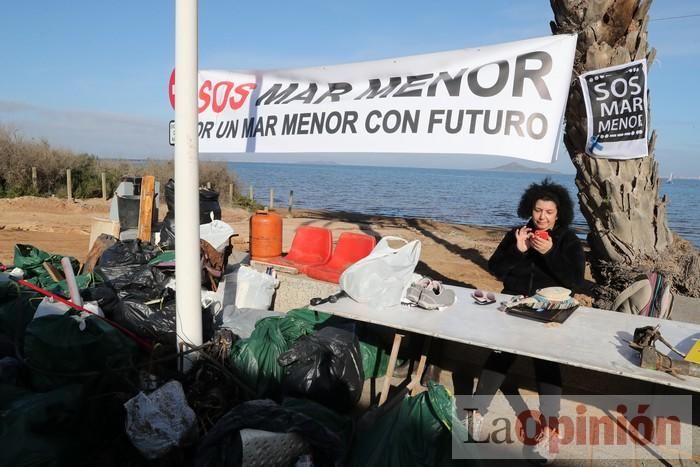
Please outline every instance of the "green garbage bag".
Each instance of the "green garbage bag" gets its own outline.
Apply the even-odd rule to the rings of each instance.
[[[285,316],[285,318],[293,319],[298,322],[306,322],[311,324],[318,329],[324,326],[324,323],[330,319],[333,315],[319,311],[313,310],[307,307],[303,307],[288,311]]]
[[[280,319],[280,329],[289,345],[296,341],[299,337],[310,334],[323,327],[325,322],[332,316],[327,314],[310,310],[307,308],[302,308],[291,310],[284,316]]]
[[[25,275],[24,279],[31,283],[48,290],[53,290],[57,287],[64,293],[68,293],[69,289],[65,280],[56,282],[52,279],[43,265],[44,262],[48,263],[59,271],[63,271],[63,267],[61,263],[62,255],[51,254],[30,245],[16,244],[14,251],[14,258],[15,266],[25,270]],[[78,261],[74,258],[70,257],[71,266],[76,278],[78,289],[82,289],[95,286],[103,282],[100,276],[90,273],[77,275],[80,265]]]
[[[414,397],[406,397],[394,406],[376,408],[366,414],[359,423],[364,429],[359,429],[349,460],[349,465],[356,466],[378,465],[389,467],[444,465],[445,461],[450,459],[451,452],[444,453],[445,437],[449,438],[452,427],[451,421],[454,413],[454,400],[447,390],[441,385],[430,382],[427,390]]]
[[[39,294],[12,281],[0,282],[0,333],[13,339],[24,334],[24,330],[33,317],[39,304],[43,297]]]
[[[42,264],[46,262],[60,271],[63,269],[61,263],[62,255],[50,254],[31,245],[20,244],[16,244],[14,250],[14,265],[25,271],[25,280],[44,288],[52,288],[55,284]],[[74,274],[78,274],[80,264],[76,259],[71,257],[70,259]]]
[[[0,410],[2,414],[0,421],[0,465],[22,467],[73,465],[78,460],[81,450],[77,448],[80,440],[73,435],[80,423],[80,400],[82,393],[82,385],[69,385],[44,393],[23,392],[12,386],[0,385]]]
[[[131,367],[138,354],[139,349],[134,341],[103,320],[95,317],[79,318],[72,313],[62,315],[50,315],[35,319],[27,326],[24,338],[24,357],[31,371],[32,384],[36,390],[49,390],[68,383],[86,381],[106,371]]]
[[[381,348],[365,340],[360,340],[360,348],[365,379],[381,377],[385,375],[388,366],[389,354]]]
[[[231,363],[243,379],[256,393],[258,397],[267,396],[271,397],[278,394],[283,376],[283,369],[277,362],[278,356],[288,350],[289,346],[280,329],[281,318],[271,317],[258,321],[250,337],[246,339],[239,340],[232,348],[230,356]]]
[[[104,282],[101,276],[93,273],[87,273],[75,276],[76,282],[79,290],[81,290],[94,287],[104,283]],[[49,287],[54,287],[58,286],[64,294],[69,294],[69,289],[66,280],[62,280],[57,283],[53,282],[47,286]]]
[[[249,338],[238,341],[233,347],[230,354],[231,363],[245,381],[260,396],[277,397],[280,393],[281,384],[284,374],[284,370],[277,361],[278,357],[289,349],[292,343],[296,341],[299,337],[313,333],[322,322],[330,316],[315,318],[315,312],[305,309],[297,309],[289,312],[283,317],[273,317],[265,318],[257,322],[254,330]]]

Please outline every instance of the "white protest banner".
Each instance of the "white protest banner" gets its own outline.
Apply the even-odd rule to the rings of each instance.
[[[647,131],[647,73],[646,60],[642,59],[625,64],[605,68],[582,74],[579,78],[585,102],[587,115],[587,139],[586,152],[593,156],[614,159],[630,159],[648,156]]]
[[[199,146],[201,152],[311,152],[442,153],[508,156],[548,163],[555,157],[570,81],[576,41],[575,35],[558,35],[477,48],[358,63],[313,68],[243,72],[237,71],[201,70],[199,74]],[[174,107],[174,70],[170,79],[170,100]]]

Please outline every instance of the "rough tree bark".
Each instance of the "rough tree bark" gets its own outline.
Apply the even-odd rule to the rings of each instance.
[[[659,198],[658,165],[654,157],[656,133],[652,132],[648,142],[649,156],[632,160],[612,160],[589,157],[585,154],[586,136],[586,109],[577,75],[589,71],[644,58],[650,68],[655,55],[655,49],[649,49],[647,39],[648,13],[652,0],[549,0],[555,17],[551,25],[552,33],[579,33],[574,64],[574,72],[566,111],[565,144],[576,170],[576,182],[581,210],[590,228],[588,240],[591,251],[591,271],[599,286],[596,291],[599,305],[604,305],[641,272],[654,270],[663,272],[672,279],[677,290],[692,296],[700,296],[700,263],[696,251],[688,242],[673,234],[667,225],[666,208],[667,198]]]

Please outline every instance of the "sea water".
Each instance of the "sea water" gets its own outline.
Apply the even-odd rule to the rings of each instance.
[[[319,209],[354,212],[373,215],[431,219],[460,224],[505,227],[511,227],[522,224],[516,213],[520,197],[529,184],[540,181],[547,176],[568,188],[574,200],[576,210],[573,226],[583,237],[588,230],[587,223],[579,211],[573,174],[552,174],[453,169],[435,169],[400,167],[228,162],[229,168],[236,173],[241,184],[241,192],[247,196],[249,186],[253,186],[255,199],[263,205],[268,205],[270,188],[274,189],[276,207],[287,207],[290,189],[294,191],[293,200],[295,208]],[[667,207],[669,224],[674,231],[700,247],[700,180],[682,180],[674,179],[673,183],[662,182],[661,193],[670,199]]]

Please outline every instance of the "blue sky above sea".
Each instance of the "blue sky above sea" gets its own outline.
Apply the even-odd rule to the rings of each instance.
[[[0,21],[0,46],[3,56],[3,71],[0,75],[0,123],[28,140],[47,140],[51,145],[105,157],[171,159],[174,151],[168,144],[168,121],[174,117],[168,99],[167,81],[174,64],[174,0],[95,2],[77,0],[69,2],[6,2]],[[236,2],[212,0],[199,2],[199,64],[202,69],[264,69],[338,64],[463,48],[549,35],[552,13],[547,0],[450,2],[369,2],[260,1],[253,6]],[[698,128],[700,101],[697,82],[700,71],[700,3],[696,0],[655,1],[652,6],[648,42],[658,50],[656,60],[650,69],[651,123],[658,134],[656,155],[662,175],[700,176]],[[224,156],[229,161],[268,162],[327,162],[343,164],[476,169],[494,167],[509,162],[509,158],[447,155],[363,154],[239,154]],[[566,173],[575,171],[564,149],[550,169]]]

